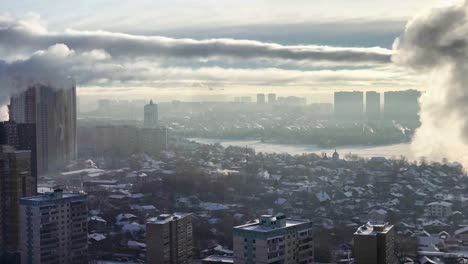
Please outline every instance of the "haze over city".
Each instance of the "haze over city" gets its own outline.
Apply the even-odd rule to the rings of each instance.
[[[0,1],[0,212],[0,256],[0,263],[357,263],[468,263],[468,211],[466,207],[468,151],[468,0],[356,1],[343,0],[159,1],[88,0],[73,2],[44,0]]]

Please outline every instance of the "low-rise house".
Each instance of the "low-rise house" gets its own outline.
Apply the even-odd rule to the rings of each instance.
[[[427,207],[430,216],[438,218],[445,218],[451,215],[452,213],[452,203],[441,201],[443,202],[433,202],[428,204]]]

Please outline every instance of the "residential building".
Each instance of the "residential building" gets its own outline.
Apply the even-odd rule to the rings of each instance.
[[[155,154],[159,153],[167,148],[168,129],[164,127],[146,128],[140,129],[135,126],[98,126],[96,129],[96,138],[95,151],[98,156],[104,156],[108,155],[119,156],[126,156],[140,152],[144,152],[150,154]]]
[[[166,150],[167,146],[167,141],[168,131],[166,127],[160,127],[156,128],[145,128],[139,131],[139,142],[140,140],[139,146],[142,152],[150,154],[154,154],[161,153],[161,151]]]
[[[434,202],[427,204],[427,208],[430,215],[430,216],[438,218],[445,218],[451,215],[452,213],[452,203],[441,201],[443,202]]]
[[[144,127],[147,128],[156,128],[158,125],[158,105],[153,103],[153,100],[151,100],[150,103],[144,106]]]
[[[265,94],[262,93],[258,93],[257,96],[257,104],[265,104],[266,100]]]
[[[149,219],[146,224],[147,264],[187,264],[192,263],[193,255],[193,243],[192,218],[191,214],[180,214],[164,214],[157,217]]]
[[[420,108],[419,103],[419,99],[421,95],[421,91],[411,90],[405,91],[390,91],[384,93],[384,117],[386,120],[407,121],[415,121],[419,120],[419,112]]]
[[[138,128],[135,126],[131,126],[124,125],[120,126],[98,126],[96,129],[96,154],[99,156],[106,156],[110,155],[117,156],[127,156],[133,154],[137,152],[139,139],[138,136]]]
[[[25,123],[19,124],[13,121],[8,121],[6,122],[0,122],[0,145],[7,145],[12,146],[18,150],[27,150],[31,151],[31,174],[37,183],[37,162],[36,139],[36,129],[35,124],[31,123]],[[38,184],[35,182],[34,186]]]
[[[380,93],[373,91],[368,91],[370,92],[366,92],[366,115],[368,119],[376,120],[380,119],[381,115],[381,106]]]
[[[276,101],[276,94],[274,93],[269,93],[268,96],[268,103],[275,103]]]
[[[368,223],[358,228],[353,237],[354,243],[354,256],[355,264],[394,264],[398,263],[394,248],[395,238],[394,226],[387,224],[389,223],[374,225]]]
[[[76,108],[76,89],[73,83],[69,88],[56,89],[51,87],[43,86],[39,85],[31,87],[26,91],[16,96],[12,97],[9,108],[10,112],[10,120],[20,124],[35,124],[36,132],[37,167],[39,175],[47,173],[61,168],[68,162],[76,158],[76,121],[77,117]]]
[[[233,233],[234,251],[234,261],[237,264],[264,263],[312,263],[314,258],[313,249],[313,233],[312,231],[313,223],[309,221],[305,220],[288,219],[282,214],[276,216],[268,215],[261,216],[259,220],[245,225],[234,227]]]
[[[234,262],[234,260],[232,256],[213,255],[207,257],[202,260],[202,264],[233,264]]]
[[[24,197],[34,195],[36,192],[37,187],[35,178],[31,174],[31,151],[17,151],[14,147],[3,145],[0,148],[0,251],[1,258],[0,262],[13,263],[17,263],[13,259],[19,259],[19,245],[20,241],[19,237],[20,231],[19,220],[19,200]]]
[[[20,199],[21,263],[26,264],[45,264],[60,263],[83,264],[88,263],[87,254],[88,229],[87,224],[88,209],[87,208],[87,199],[86,195],[75,193],[63,193],[62,190],[57,190],[52,193],[48,193]]]
[[[355,92],[334,92],[334,102],[335,116],[338,118],[346,118],[359,119],[363,117],[363,92],[353,91]]]

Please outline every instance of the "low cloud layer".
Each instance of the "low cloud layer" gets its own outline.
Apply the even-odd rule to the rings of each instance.
[[[60,88],[70,86],[70,80],[74,78],[79,86],[101,86],[105,87],[140,86],[167,87],[171,85],[180,86],[203,82],[212,83],[217,86],[280,85],[313,85],[322,82],[333,82],[344,86],[352,84],[360,85],[366,82],[375,81],[389,82],[393,80],[405,81],[405,77],[396,72],[385,73],[377,68],[387,67],[391,57],[391,50],[377,47],[366,48],[318,46],[314,45],[290,46],[246,40],[220,39],[196,40],[137,35],[100,31],[85,31],[67,30],[63,32],[52,32],[47,29],[46,22],[37,15],[31,14],[22,19],[0,16],[0,105],[6,103],[10,96],[23,91],[29,86],[38,83]],[[322,68],[307,69],[322,64],[340,66],[340,70],[329,70]],[[245,64],[238,68],[227,66]]]
[[[421,119],[422,125],[415,135],[413,146],[417,154],[434,158],[450,157],[468,163],[468,102],[468,1],[461,1],[456,5],[435,8],[428,10],[409,21],[402,36],[395,41],[393,61],[399,65],[411,68],[429,77],[427,90],[421,100]]]
[[[117,58],[159,57],[164,58],[199,59],[225,58],[242,59],[261,59],[318,62],[353,63],[372,63],[381,64],[390,62],[390,50],[378,47],[366,48],[338,47],[309,45],[297,46],[287,46],[278,44],[247,40],[221,39],[196,40],[192,39],[177,39],[158,36],[146,36],[100,31],[87,31],[67,30],[63,32],[49,32],[38,16],[32,16],[27,19],[17,20],[9,18],[0,18],[0,48],[5,55],[14,51],[18,52],[17,57],[23,53],[37,50],[46,49],[50,46],[61,43],[76,51],[81,52],[97,49],[104,50],[112,57]]]

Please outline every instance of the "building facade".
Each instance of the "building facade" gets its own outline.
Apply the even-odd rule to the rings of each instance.
[[[385,224],[373,225],[369,223],[358,228],[353,237],[354,243],[354,256],[355,264],[396,264],[398,263],[395,251],[395,234],[393,225]]]
[[[158,125],[158,120],[159,116],[158,111],[158,105],[153,103],[152,99],[150,102],[150,103],[144,106],[144,127],[147,128],[156,128]]]
[[[440,202],[433,202],[428,204],[427,207],[429,213],[431,217],[440,218],[446,218],[452,214],[452,203],[442,201]]]
[[[389,91],[384,93],[384,117],[386,120],[407,121],[415,121],[419,120],[419,114],[420,108],[419,103],[419,99],[421,95],[421,92],[414,90],[407,90],[405,91]]]
[[[17,151],[14,147],[2,145],[0,148],[0,247],[2,260],[11,259],[5,263],[17,263],[13,259],[19,258],[20,241],[19,237],[20,231],[20,217],[19,213],[20,207],[19,202],[21,198],[36,194],[37,187],[35,178],[31,174],[31,151]]]
[[[314,258],[313,249],[313,241],[312,222],[305,220],[288,219],[283,215],[274,216],[270,215],[264,215],[254,223],[244,225],[235,227],[233,231],[234,247],[234,263],[239,264],[274,263],[312,263]]]
[[[334,92],[334,104],[335,116],[338,118],[359,119],[363,117],[363,109],[364,105],[363,98],[363,92],[353,91],[355,92]]]
[[[139,131],[139,149],[143,152],[149,154],[157,154],[167,149],[167,142],[168,132],[166,127],[160,127],[158,128],[144,128]]]
[[[276,103],[276,97],[277,97],[275,93],[269,93],[268,96],[268,103]]]
[[[126,156],[137,153],[142,152],[149,154],[157,154],[166,149],[167,147],[168,135],[168,131],[166,127],[146,128],[140,129],[135,126],[100,126],[96,128],[96,138],[95,151],[98,156]]]
[[[76,132],[76,121],[77,117],[76,106],[76,90],[75,86],[65,89],[56,89],[44,86],[34,86],[18,96],[12,97],[9,108],[10,112],[10,120],[20,124],[35,124],[36,132],[37,167],[39,175],[44,174],[59,169],[69,161],[75,159],[77,151]]]
[[[381,118],[381,106],[380,93],[373,91],[368,91],[370,92],[366,92],[366,115],[368,119],[377,120]]]
[[[19,124],[13,121],[9,121],[5,122],[0,122],[0,145],[7,145],[12,146],[18,150],[24,151],[28,150],[31,151],[31,173],[34,178],[36,182],[34,185],[37,185],[37,155],[36,146],[37,148],[36,139],[36,129],[35,124],[31,123],[25,123]]]
[[[265,104],[266,100],[265,94],[262,93],[258,93],[257,96],[257,104]]]
[[[147,264],[187,264],[192,263],[193,255],[193,243],[192,218],[190,214],[165,214],[148,220],[146,224]]]
[[[88,229],[87,224],[88,209],[87,208],[87,199],[86,195],[75,193],[63,193],[60,189],[54,192],[20,199],[21,263],[26,264],[45,264],[60,263],[83,264],[88,263],[87,254]]]

